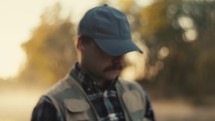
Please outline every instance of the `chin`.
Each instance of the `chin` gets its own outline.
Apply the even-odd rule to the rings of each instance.
[[[119,75],[119,71],[110,71],[104,75],[105,79],[108,80],[115,80]]]

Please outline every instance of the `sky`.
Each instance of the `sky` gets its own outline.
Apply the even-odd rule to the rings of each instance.
[[[51,6],[59,0],[0,0],[0,55],[0,78],[6,79],[12,76],[15,76],[23,65],[26,60],[26,56],[20,45],[25,42],[31,37],[31,33],[34,28],[39,24],[40,20],[40,16],[46,7],[50,7]],[[90,8],[96,5],[98,1],[99,0],[94,0],[94,2],[91,0],[60,0],[61,5],[62,3],[63,11],[63,15],[64,15],[72,14],[77,20],[74,21],[78,21],[85,11]]]
[[[77,23],[86,11],[94,6],[98,5],[99,0],[0,0],[0,56],[0,79],[7,79],[16,76],[26,61],[26,56],[24,51],[22,49],[20,45],[30,39],[32,30],[38,26],[40,21],[40,16],[43,12],[45,8],[52,6],[57,2],[60,2],[62,6],[62,15],[65,16],[71,15],[73,19],[73,22]],[[150,4],[150,0],[134,0],[140,5],[145,5]],[[115,4],[118,0],[112,0],[111,4]]]

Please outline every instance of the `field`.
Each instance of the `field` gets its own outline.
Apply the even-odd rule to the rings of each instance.
[[[0,92],[0,121],[29,121],[30,119],[32,110],[39,98],[39,97],[46,91],[37,89],[26,87],[15,87],[17,86],[9,87],[2,87],[1,85]],[[153,100],[152,98],[153,102],[153,108],[154,108],[157,121],[215,121],[215,107],[213,106],[194,106],[190,104],[183,101],[177,100]]]

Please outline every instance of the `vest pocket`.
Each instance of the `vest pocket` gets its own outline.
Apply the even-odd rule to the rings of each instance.
[[[72,99],[68,99],[70,100],[65,100],[64,102],[66,106],[67,111],[66,112],[66,120],[69,121],[88,121],[89,119],[88,114],[87,116],[87,111],[90,107],[90,105],[84,100]]]

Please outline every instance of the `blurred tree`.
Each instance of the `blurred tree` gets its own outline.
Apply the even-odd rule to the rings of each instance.
[[[165,20],[166,25],[155,31],[151,34],[147,32],[147,28],[143,28],[146,32],[142,31],[144,36],[149,38],[145,38],[145,43],[148,45],[152,45],[152,51],[156,53],[151,53],[153,58],[149,58],[148,71],[151,67],[156,66],[156,61],[162,61],[163,67],[161,71],[156,75],[154,79],[160,90],[165,92],[165,94],[174,96],[176,92],[181,93],[188,96],[198,96],[200,100],[204,96],[214,94],[214,88],[210,85],[214,85],[214,77],[211,71],[214,72],[215,68],[214,67],[215,63],[214,59],[215,55],[211,53],[215,50],[212,37],[213,39],[214,33],[213,31],[215,23],[214,19],[212,17],[214,13],[215,1],[177,1],[161,0],[148,7],[168,5],[161,10],[165,19],[161,17],[153,19]],[[167,47],[169,51],[169,55],[165,58],[160,58],[162,55],[162,47]],[[143,19],[149,22],[148,27],[155,24],[151,23],[152,19]],[[153,45],[151,40],[157,41]],[[210,68],[207,68],[208,63],[210,63]],[[147,12],[146,8],[143,12]],[[151,14],[154,15],[153,11]],[[146,15],[141,15],[144,17]],[[201,61],[201,63],[198,62]]]
[[[133,31],[140,33],[140,41],[146,45],[147,49],[144,54],[147,54],[145,69],[143,78],[139,80],[146,80],[141,82],[154,85],[152,89],[154,90],[162,96],[179,96],[179,95],[200,97],[197,99],[204,99],[203,96],[214,95],[214,89],[212,85],[215,85],[214,78],[215,67],[214,54],[215,45],[213,40],[214,36],[215,20],[215,1],[207,0],[151,0],[151,4],[147,6],[140,5],[140,0],[120,0],[118,4],[122,10],[126,12],[131,23]],[[109,3],[112,0],[108,0]]]
[[[62,19],[60,15],[61,15],[61,7],[59,3],[56,3],[53,7],[49,8],[48,7],[45,11],[41,16],[41,21],[39,26],[33,31],[31,39],[22,45],[22,46],[26,53],[27,57],[27,61],[25,66],[19,76],[19,80],[22,80],[26,82],[32,83],[51,84],[55,82],[64,76],[69,71],[71,66],[76,58],[76,52],[73,40],[75,33],[74,29],[74,25],[70,22],[69,17],[65,19]]]
[[[117,1],[113,0],[101,0],[101,3],[113,4],[117,6],[127,14],[133,33],[135,41],[140,42],[146,46],[144,53],[147,57],[145,62],[140,61],[140,59],[134,59],[139,61],[138,63],[145,63],[144,69],[138,69],[142,72],[139,80],[145,80],[140,82],[151,85],[157,94],[163,96],[177,96],[182,95],[191,97],[194,96],[201,100],[205,96],[209,96],[213,95],[214,91],[213,85],[215,85],[214,79],[215,65],[215,54],[213,54],[215,50],[213,38],[215,38],[214,32],[215,24],[215,1],[205,0],[151,0],[151,4],[147,6],[140,5],[140,0],[121,0]],[[34,82],[43,81],[50,84],[56,81],[65,75],[76,58],[76,54],[74,44],[72,38],[74,35],[74,25],[67,19],[62,19],[60,16],[60,5],[56,4],[53,8],[46,10],[42,16],[40,25],[35,29],[30,40],[22,45],[26,52],[28,59],[25,67],[21,73],[19,78],[28,82]]]

